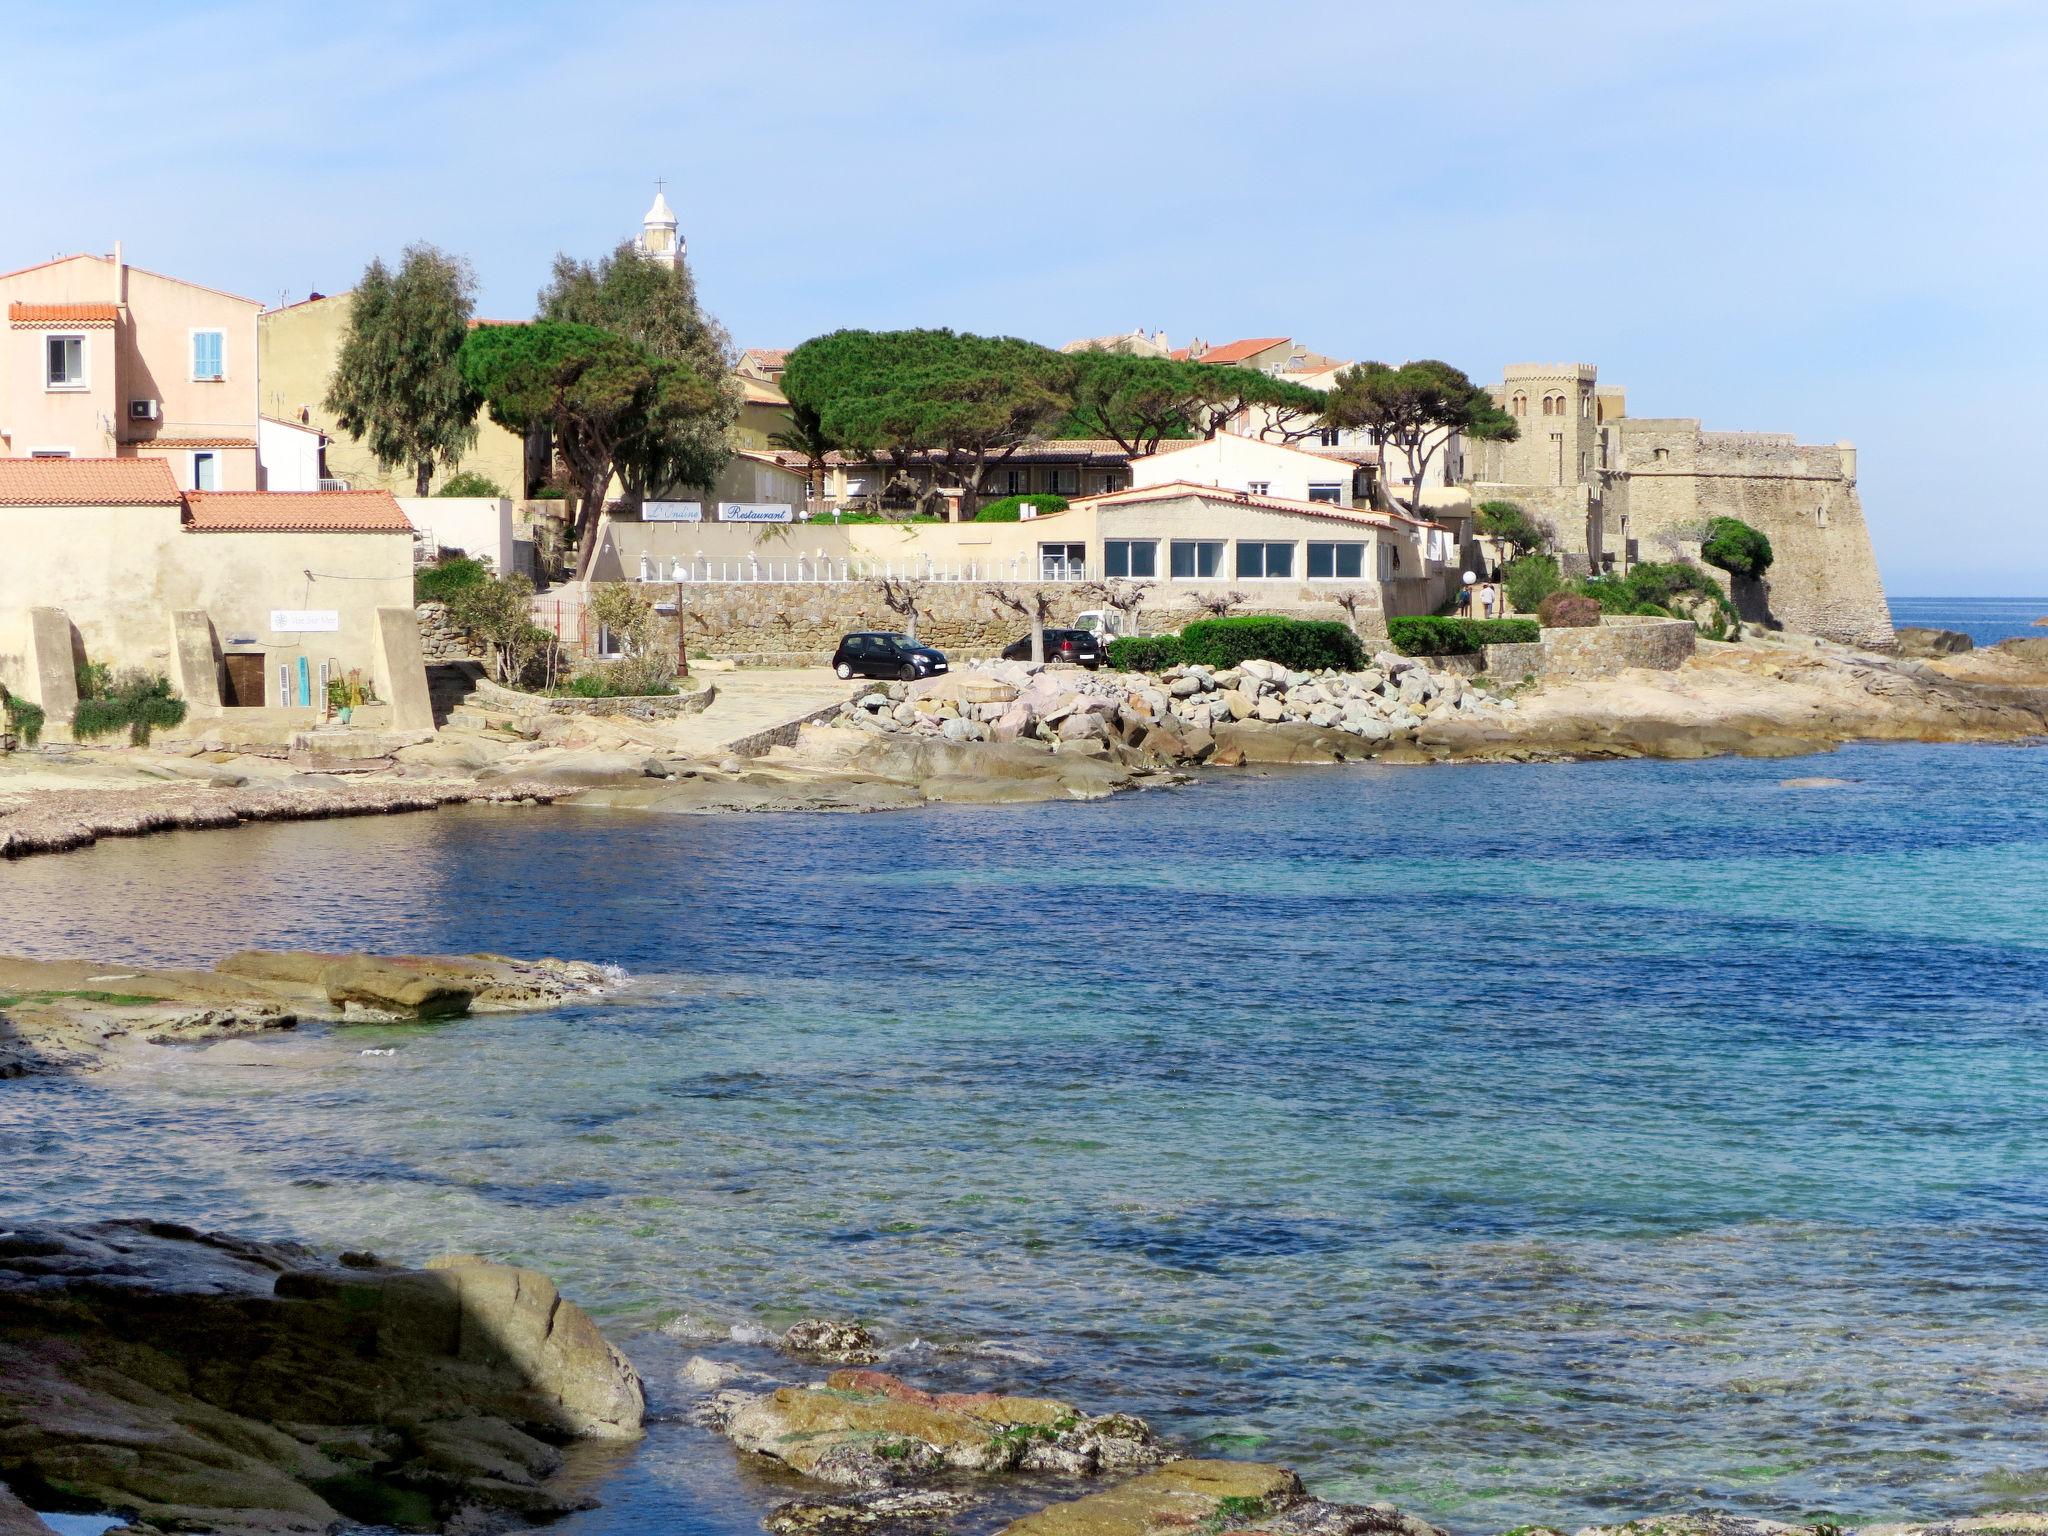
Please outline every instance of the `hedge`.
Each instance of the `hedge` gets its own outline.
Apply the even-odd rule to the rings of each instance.
[[[1530,643],[1540,641],[1540,626],[1535,619],[1466,619],[1436,616],[1391,617],[1387,622],[1390,641],[1399,653],[1410,656],[1438,656],[1475,653],[1488,644]]]
[[[187,713],[186,703],[175,695],[169,680],[162,675],[131,670],[109,680],[104,667],[88,663],[84,671],[94,684],[93,690],[79,700],[73,712],[72,729],[75,740],[86,741],[115,733],[125,727],[132,745],[148,746],[154,728],[180,725]]]
[[[1111,666],[1121,671],[1162,671],[1183,661],[1181,637],[1175,633],[1158,635],[1118,637],[1110,640],[1106,649],[1107,660]]]
[[[977,522],[1017,522],[1021,520],[1021,507],[1028,503],[1035,506],[1039,515],[1046,515],[1066,510],[1069,504],[1066,498],[1055,494],[1043,493],[1034,495],[1014,495],[987,503],[978,510],[973,520]]]
[[[490,578],[490,571],[481,560],[466,556],[455,556],[416,569],[414,576],[415,602],[436,601],[446,603],[457,591],[483,583]]]
[[[1180,638],[1184,662],[1228,669],[1247,659],[1269,660],[1302,672],[1331,668],[1348,672],[1364,666],[1364,652],[1355,632],[1343,622],[1301,620],[1270,616],[1250,615],[1193,621],[1184,627]]]

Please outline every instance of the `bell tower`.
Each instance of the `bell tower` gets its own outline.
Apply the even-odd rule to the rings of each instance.
[[[665,182],[658,179],[656,196],[643,220],[643,227],[637,243],[642,256],[672,269],[681,262],[685,253],[685,242],[679,231],[676,217],[664,195]]]

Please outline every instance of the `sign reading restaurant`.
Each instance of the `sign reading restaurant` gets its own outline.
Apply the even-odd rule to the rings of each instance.
[[[703,518],[702,502],[688,501],[664,501],[648,500],[642,504],[642,520],[649,521],[701,522]]]
[[[792,504],[770,504],[723,502],[718,504],[718,519],[723,522],[786,523],[793,521]]]

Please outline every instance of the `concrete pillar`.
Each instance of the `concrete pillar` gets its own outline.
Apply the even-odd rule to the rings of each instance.
[[[171,653],[173,685],[190,710],[212,712],[221,708],[220,663],[213,628],[208,614],[202,610],[184,610],[171,613]]]
[[[65,611],[52,606],[29,609],[23,695],[43,708],[47,718],[43,736],[46,741],[67,742],[71,740],[71,721],[78,704],[77,677],[71,624]]]
[[[392,727],[399,730],[434,730],[434,722],[419,639],[417,616],[412,608],[389,607],[376,609],[373,676],[379,697],[387,701],[391,709]]]

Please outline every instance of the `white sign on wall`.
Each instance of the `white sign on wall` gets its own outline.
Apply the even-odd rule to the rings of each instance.
[[[338,610],[272,610],[270,616],[270,630],[274,633],[336,632],[340,629]]]
[[[792,505],[787,503],[774,504],[725,502],[718,505],[718,517],[721,522],[786,523],[793,521]]]
[[[703,508],[701,502],[661,501],[643,501],[642,517],[644,521],[702,522],[703,518]]]

